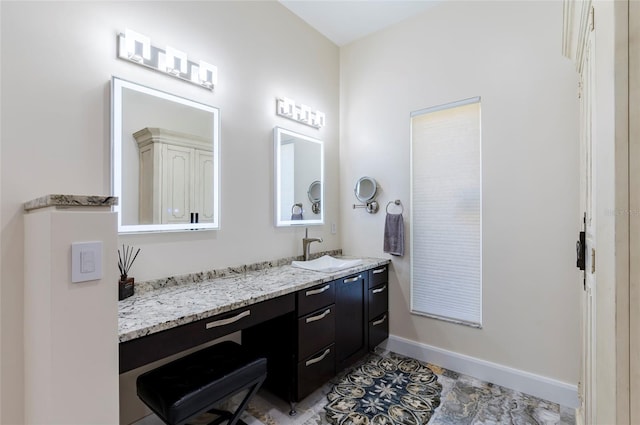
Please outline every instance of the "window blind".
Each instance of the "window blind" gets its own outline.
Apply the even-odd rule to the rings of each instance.
[[[416,111],[411,114],[411,171],[412,179],[411,220],[411,312],[477,327],[482,326],[481,215],[481,146],[480,97]]]

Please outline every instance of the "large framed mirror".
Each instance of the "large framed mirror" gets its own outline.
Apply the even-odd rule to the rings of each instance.
[[[274,132],[275,160],[275,226],[318,225],[324,223],[324,150],[322,141],[281,127],[275,127]]]
[[[199,230],[206,229],[218,229],[219,222],[219,109],[114,77],[112,81],[112,193],[119,198],[119,204],[115,209],[118,213],[118,229],[119,233]]]

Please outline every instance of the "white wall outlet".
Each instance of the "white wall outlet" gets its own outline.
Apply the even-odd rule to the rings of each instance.
[[[337,227],[336,223],[331,223],[331,234],[334,234],[334,236],[337,232]]]
[[[82,242],[72,243],[71,253],[72,257],[71,265],[72,269],[72,282],[75,283],[101,279],[103,277],[102,272],[102,241],[94,242]]]

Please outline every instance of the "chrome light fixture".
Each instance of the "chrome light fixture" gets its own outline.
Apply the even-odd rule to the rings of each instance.
[[[205,61],[194,62],[189,60],[186,53],[169,46],[164,50],[152,45],[149,37],[127,28],[124,33],[118,34],[118,58],[129,61],[200,86],[212,91],[217,84],[217,67]]]
[[[326,117],[324,112],[313,110],[308,106],[303,104],[297,105],[292,99],[285,97],[278,97],[276,100],[276,114],[318,129],[325,126]]]

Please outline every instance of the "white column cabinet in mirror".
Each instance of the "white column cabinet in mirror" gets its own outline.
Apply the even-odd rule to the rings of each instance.
[[[275,225],[280,227],[285,226],[324,224],[324,182],[323,178],[324,160],[323,141],[279,127],[275,127],[274,132],[275,162]]]
[[[219,228],[219,112],[217,108],[116,78],[112,78],[112,193],[120,198],[120,205],[114,208],[118,213],[118,228],[120,233],[214,229]],[[198,223],[192,223],[192,213],[198,213]]]
[[[199,223],[213,223],[213,195],[212,186],[213,158],[211,141],[205,138],[158,128],[145,128],[133,134],[139,146],[140,170],[139,223],[147,224],[191,223],[194,219]]]

